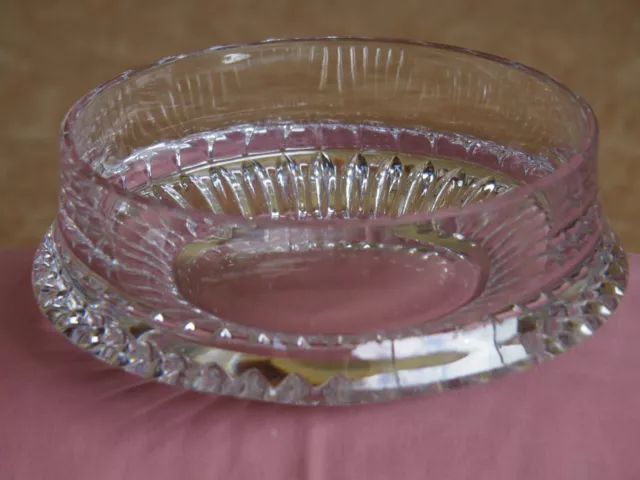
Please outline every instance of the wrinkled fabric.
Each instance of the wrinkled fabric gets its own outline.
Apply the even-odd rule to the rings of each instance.
[[[631,258],[632,276],[625,300],[612,319],[590,340],[558,358],[517,375],[440,395],[366,406],[322,408],[280,406],[198,394],[144,380],[106,365],[73,346],[52,328],[34,303],[30,281],[32,250],[0,253],[0,437],[0,479],[77,479],[108,480],[133,479],[214,479],[309,480],[470,479],[476,480],[581,479],[640,479],[640,455],[636,454],[640,438],[640,378],[635,368],[640,362],[640,321],[640,255]]]

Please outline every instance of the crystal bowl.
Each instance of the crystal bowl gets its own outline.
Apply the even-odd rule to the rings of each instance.
[[[352,38],[285,39],[220,47],[164,59],[148,67],[127,72],[89,93],[70,110],[62,124],[59,213],[38,251],[33,268],[33,285],[38,303],[53,325],[75,344],[107,362],[144,377],[200,391],[282,403],[335,405],[387,400],[486,381],[555,356],[588,337],[612,314],[622,298],[627,276],[626,258],[602,213],[596,181],[597,122],[587,102],[550,77],[522,65],[483,53],[430,43]]]

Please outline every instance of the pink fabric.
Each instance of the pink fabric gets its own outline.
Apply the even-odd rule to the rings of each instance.
[[[442,395],[362,407],[326,408],[287,407],[200,395],[145,381],[105,365],[72,346],[51,328],[33,303],[29,279],[32,251],[0,253],[0,303],[4,314],[0,320],[0,476],[1,480],[73,479],[112,480],[177,479],[308,479],[312,480],[467,479],[480,480],[577,479],[640,479],[640,385],[636,368],[640,360],[640,323],[635,320],[640,307],[640,256],[633,258],[630,292],[614,319],[592,339],[566,355],[521,374]]]

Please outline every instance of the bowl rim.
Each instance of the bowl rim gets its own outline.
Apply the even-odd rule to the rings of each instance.
[[[561,183],[587,161],[595,163],[599,126],[592,108],[584,98],[551,76],[536,69],[500,56],[463,47],[425,41],[379,37],[355,36],[311,36],[271,38],[260,41],[217,45],[202,49],[164,57],[150,64],[128,70],[96,87],[77,100],[63,117],[60,133],[60,155],[70,155],[77,174],[131,203],[139,204],[158,211],[171,211],[185,213],[191,218],[214,217],[221,221],[238,221],[240,216],[184,209],[178,206],[170,206],[126,189],[98,174],[79,156],[73,134],[75,122],[80,112],[96,97],[115,85],[156,68],[174,63],[184,59],[216,52],[253,47],[311,42],[337,42],[374,43],[400,46],[423,47],[429,49],[462,54],[491,61],[523,72],[566,93],[575,103],[587,125],[586,133],[580,137],[580,147],[576,149],[563,165],[549,174],[513,189],[499,196],[460,207],[446,207],[435,211],[392,217],[350,219],[350,224],[357,223],[381,225],[419,221],[439,220],[464,215],[471,215],[505,208],[523,201],[554,184]],[[274,222],[279,224],[304,222],[311,226],[306,220],[265,219],[267,223]],[[338,219],[332,218],[319,222],[323,227]]]

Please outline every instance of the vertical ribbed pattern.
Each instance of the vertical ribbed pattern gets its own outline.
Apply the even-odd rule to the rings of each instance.
[[[417,164],[403,161],[402,156],[394,155],[386,159],[376,156],[368,160],[367,154],[359,153],[344,161],[327,152],[299,156],[276,154],[276,158],[268,156],[210,168],[205,176],[200,169],[191,175],[182,173],[176,180],[154,185],[148,189],[152,195],[168,205],[244,216],[248,218],[265,215],[275,218],[286,216],[299,219],[310,217],[324,219],[333,217],[346,218],[373,218],[431,212],[441,208],[466,205],[472,202],[481,201],[506,191],[510,186],[499,184],[492,176],[481,177],[470,175],[462,168],[437,168],[429,161]]]
[[[306,183],[300,166],[287,155],[283,155],[279,161],[276,168],[276,181],[280,194],[280,205],[281,211],[287,211],[294,212],[299,219],[305,218],[307,214],[306,189]]]
[[[366,207],[365,203],[367,192],[369,185],[369,166],[366,159],[362,154],[357,153],[349,162],[343,170],[343,180],[341,194],[343,200],[342,204],[344,205],[343,216],[346,218],[356,217],[364,213]]]

